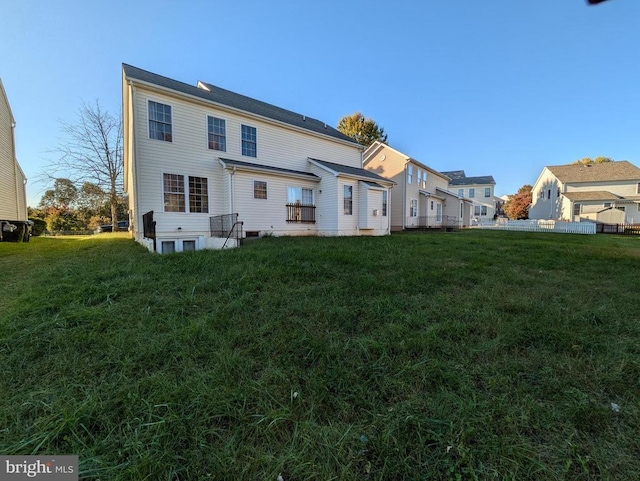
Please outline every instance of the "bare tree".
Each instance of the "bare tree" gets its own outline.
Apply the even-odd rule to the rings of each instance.
[[[59,156],[47,165],[40,178],[50,181],[60,177],[66,177],[79,188],[87,181],[98,186],[108,194],[113,228],[117,230],[118,221],[117,214],[119,195],[123,189],[123,137],[121,115],[115,116],[100,106],[99,100],[91,104],[83,103],[79,110],[77,123],[60,122],[62,130],[65,135],[59,146],[50,152]]]

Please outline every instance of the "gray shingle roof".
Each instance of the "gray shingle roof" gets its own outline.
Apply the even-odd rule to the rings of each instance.
[[[380,182],[387,183],[396,183],[379,175],[371,171],[360,168],[352,167],[321,160],[310,158],[308,159],[326,168],[339,174],[344,174],[356,177],[371,179]]]
[[[329,136],[339,140],[351,142],[356,146],[363,148],[353,140],[327,124],[318,120],[230,91],[201,81],[209,90],[194,86],[152,73],[130,65],[123,64],[123,69],[127,78],[138,80],[199,98],[207,101],[241,110],[245,112],[281,122],[313,132]]]
[[[452,179],[449,184],[455,186],[464,185],[487,184],[491,184],[495,185],[495,179],[491,176],[479,176],[475,177],[453,178]],[[447,173],[444,174],[450,177]]]
[[[316,175],[312,173],[277,167],[266,165],[247,162],[240,161],[224,158],[219,159],[227,166],[234,166],[244,168],[249,168],[277,173],[288,174],[294,174],[300,176],[306,176],[313,180],[317,180],[319,179]]]
[[[597,163],[586,165],[570,165],[550,166],[546,167],[563,183],[584,182],[612,181],[635,180],[640,181],[640,168],[639,168],[627,161],[616,161],[612,162]]]
[[[459,179],[467,177],[464,171],[465,170],[459,170],[455,171],[452,171],[440,172],[445,175],[451,179]]]
[[[579,191],[577,192],[567,192],[563,194],[567,198],[572,201],[604,201],[617,200],[622,197],[607,191]]]

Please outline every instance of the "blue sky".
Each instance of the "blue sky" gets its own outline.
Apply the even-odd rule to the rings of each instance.
[[[584,0],[429,0],[420,1],[328,0],[318,2],[271,0],[149,1],[145,0],[75,1],[0,0],[0,72],[16,121],[17,156],[26,174],[32,181],[61,140],[60,120],[74,122],[81,102],[98,99],[106,109],[119,113],[121,102],[121,66],[123,62],[191,84],[201,80],[336,125],[341,117],[359,110],[385,128],[391,146],[440,171],[464,169],[469,176],[494,175],[497,195],[513,193],[524,184],[534,182],[544,165],[564,164],[586,156],[605,156],[640,164],[640,1],[614,0],[589,8]],[[45,186],[28,183],[28,204],[36,205]]]

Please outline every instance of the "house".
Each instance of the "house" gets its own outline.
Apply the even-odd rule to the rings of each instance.
[[[26,177],[17,160],[16,155],[14,130],[16,125],[3,84],[0,78],[0,240],[5,240],[29,241],[29,229],[26,196]]]
[[[449,187],[450,178],[444,174],[439,172],[395,149],[381,142],[377,141],[366,149],[363,155],[363,167],[371,172],[394,181],[397,185],[391,192],[391,231],[397,231],[415,228],[439,228],[445,226],[467,226],[470,222],[470,210],[471,202],[463,196],[451,191]]]
[[[532,204],[529,210],[529,217],[533,219],[551,219],[573,221],[588,219],[605,223],[640,223],[640,169],[626,160],[601,163],[545,166],[532,188]]]
[[[469,199],[473,202],[473,211],[472,213],[474,220],[493,219],[502,204],[501,199],[494,197],[495,181],[491,175],[483,176],[467,177],[464,170],[442,172],[451,178],[450,185],[451,190]]]
[[[193,86],[124,64],[122,70],[124,137],[125,189],[129,196],[131,229],[136,240],[155,252],[171,252],[237,245],[244,236],[282,235],[352,236],[389,234],[389,190],[394,183],[362,168],[362,146],[325,123],[203,82]]]

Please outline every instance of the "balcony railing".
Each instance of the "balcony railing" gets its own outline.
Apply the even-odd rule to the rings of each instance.
[[[298,203],[294,203],[292,204],[286,204],[287,210],[287,222],[292,223],[316,223],[315,215],[316,205],[306,205]]]

